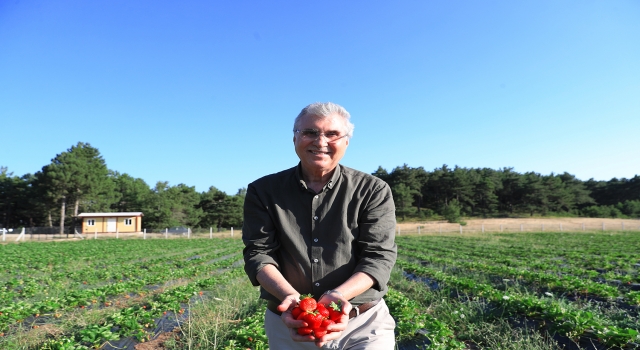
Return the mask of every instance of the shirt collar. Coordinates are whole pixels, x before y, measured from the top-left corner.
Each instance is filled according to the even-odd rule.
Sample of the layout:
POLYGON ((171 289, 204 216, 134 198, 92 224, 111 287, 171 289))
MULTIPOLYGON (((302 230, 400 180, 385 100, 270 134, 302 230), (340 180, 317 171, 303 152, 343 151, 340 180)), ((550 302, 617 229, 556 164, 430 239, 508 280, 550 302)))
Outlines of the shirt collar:
MULTIPOLYGON (((338 164, 335 169, 330 180, 325 184, 323 188, 323 192, 328 189, 331 189, 336 186, 341 176, 341 166, 342 165, 338 164)), ((295 174, 295 178, 299 185, 302 190, 308 190, 306 183, 303 178, 302 174, 301 161, 296 168, 295 174)))

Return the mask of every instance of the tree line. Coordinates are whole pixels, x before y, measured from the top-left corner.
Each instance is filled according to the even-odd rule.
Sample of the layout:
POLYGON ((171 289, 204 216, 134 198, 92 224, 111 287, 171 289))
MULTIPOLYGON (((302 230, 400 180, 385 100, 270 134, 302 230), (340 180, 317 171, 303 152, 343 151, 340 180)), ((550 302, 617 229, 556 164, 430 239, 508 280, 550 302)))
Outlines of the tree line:
POLYGON ((443 166, 427 172, 423 167, 412 168, 405 164, 389 172, 380 166, 373 174, 387 182, 392 189, 398 217, 404 219, 414 217, 421 218, 444 217, 454 222, 458 221, 460 216, 475 217, 497 217, 546 215, 621 218, 640 218, 640 176, 602 181, 591 179, 583 181, 568 173, 543 175, 534 172, 518 173, 511 168, 504 168, 497 170, 486 168, 468 168, 443 166))
MULTIPOLYGON (((245 188, 230 196, 212 186, 205 192, 196 192, 195 187, 182 184, 171 186, 165 181, 159 181, 152 188, 142 179, 108 169, 99 151, 88 143, 80 142, 54 158, 38 172, 15 177, 6 167, 0 167, 0 227, 32 227, 43 226, 64 228, 77 224, 76 218, 80 212, 144 212, 143 226, 151 230, 177 226, 200 227, 240 227, 242 223, 242 209, 244 202, 245 188)), ((445 165, 428 172, 422 167, 413 168, 405 164, 389 172, 380 166, 373 174, 388 183, 392 190, 398 218, 438 219, 443 217, 451 222, 458 222, 461 216, 474 217, 497 217, 545 215, 640 218, 640 176, 602 181, 591 180, 583 181, 568 173, 544 175, 534 172, 518 173, 509 168, 502 169, 449 167, 445 165)))
POLYGON ((97 148, 93 147, 88 143, 79 142, 66 151, 59 154, 40 170, 34 174, 15 176, 5 167, 0 167, 0 227, 59 227, 61 233, 68 227, 78 224, 77 219, 78 214, 84 212, 144 212, 143 227, 150 229, 160 229, 179 226, 198 227, 240 227, 242 222, 242 211, 245 190, 241 189, 234 195, 229 195, 212 186, 205 192, 196 192, 195 187, 182 184, 171 186, 165 181, 158 182, 151 188, 144 180, 108 169, 104 160, 97 148))

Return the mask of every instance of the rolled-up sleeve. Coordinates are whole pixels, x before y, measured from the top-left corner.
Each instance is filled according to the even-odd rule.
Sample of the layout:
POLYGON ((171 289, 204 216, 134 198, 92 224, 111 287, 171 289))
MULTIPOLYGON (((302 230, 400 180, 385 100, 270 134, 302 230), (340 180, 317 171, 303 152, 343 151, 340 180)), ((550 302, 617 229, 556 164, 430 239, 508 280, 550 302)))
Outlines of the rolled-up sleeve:
POLYGON ((359 219, 359 237, 358 241, 359 249, 358 263, 355 270, 357 272, 362 272, 366 273, 375 279, 377 283, 372 287, 381 292, 386 291, 392 268, 395 264, 397 256, 397 247, 395 241, 395 230, 396 226, 395 207, 391 191, 389 187, 386 183, 382 183, 376 189, 364 207, 359 219))
POLYGON ((254 286, 258 286, 257 275, 260 270, 266 265, 271 264, 279 268, 275 253, 280 245, 276 237, 275 226, 269 214, 267 205, 260 199, 255 187, 251 183, 248 187, 244 203, 244 219, 242 231, 242 238, 245 246, 243 253, 245 263, 244 268, 247 275, 254 286))

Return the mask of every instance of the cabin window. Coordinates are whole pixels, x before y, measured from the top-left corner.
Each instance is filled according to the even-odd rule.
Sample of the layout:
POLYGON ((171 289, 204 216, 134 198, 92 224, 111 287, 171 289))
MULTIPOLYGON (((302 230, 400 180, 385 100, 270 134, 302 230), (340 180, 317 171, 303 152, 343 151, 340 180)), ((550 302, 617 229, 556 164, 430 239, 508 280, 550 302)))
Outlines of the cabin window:
POLYGON ((130 218, 126 219, 125 218, 124 223, 125 225, 130 226, 132 225, 132 219, 130 218))
POLYGON ((95 226, 95 219, 88 219, 87 222, 87 226, 95 226))

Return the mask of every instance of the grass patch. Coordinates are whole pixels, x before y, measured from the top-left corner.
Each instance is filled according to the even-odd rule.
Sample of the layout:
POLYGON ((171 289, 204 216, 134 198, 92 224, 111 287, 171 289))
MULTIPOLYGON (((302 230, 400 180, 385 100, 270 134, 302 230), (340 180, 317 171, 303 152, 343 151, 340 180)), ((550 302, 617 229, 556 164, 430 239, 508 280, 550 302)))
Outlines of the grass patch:
POLYGON ((259 340, 266 344, 262 324, 265 302, 259 298, 258 288, 251 285, 247 278, 238 278, 231 284, 218 287, 206 293, 202 299, 193 301, 189 306, 189 314, 187 320, 181 324, 179 332, 179 339, 173 339, 164 344, 170 349, 233 349, 237 348, 246 349, 246 347, 239 347, 246 342, 254 343, 252 349, 267 348, 261 346, 259 340), (253 317, 259 319, 261 323, 256 327, 248 327, 244 322, 253 317), (237 329, 245 331, 243 339, 237 329))

